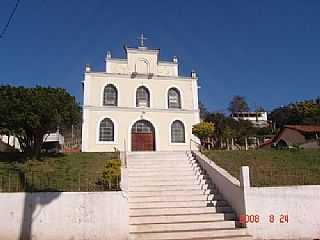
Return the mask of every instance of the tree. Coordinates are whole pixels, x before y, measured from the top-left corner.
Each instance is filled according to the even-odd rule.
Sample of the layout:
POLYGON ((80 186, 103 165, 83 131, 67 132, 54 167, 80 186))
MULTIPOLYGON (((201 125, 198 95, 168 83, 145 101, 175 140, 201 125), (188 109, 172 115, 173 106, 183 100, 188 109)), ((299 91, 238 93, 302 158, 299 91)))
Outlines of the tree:
POLYGON ((214 132, 214 136, 216 139, 217 141, 217 137, 219 139, 223 132, 226 125, 226 117, 223 113, 215 112, 210 112, 205 119, 206 122, 213 122, 215 127, 214 132))
POLYGON ((274 122, 277 128, 281 128, 285 125, 303 124, 310 125, 320 125, 320 102, 319 98, 312 100, 307 100, 299 102, 288 104, 288 105, 276 108, 272 111, 270 115, 270 119, 274 122))
POLYGON ((253 125, 250 121, 244 120, 240 120, 238 121, 237 132, 237 137, 240 144, 243 145, 245 141, 246 138, 251 137, 256 135, 256 127, 255 129, 253 125))
POLYGON ((217 143, 221 147, 226 143, 228 149, 230 141, 237 144, 242 145, 244 144, 246 138, 250 136, 255 136, 257 129, 253 127, 252 123, 250 121, 242 120, 236 120, 231 117, 228 117, 221 113, 214 113, 214 112, 207 115, 206 121, 213 122, 215 127, 213 137, 216 146, 217 143))
POLYGON ((44 134, 55 132, 57 128, 69 126, 72 124, 76 124, 80 119, 80 108, 74 97, 69 94, 66 90, 61 88, 41 87, 30 88, 6 86, 0 86, 0 129, 7 131, 18 138, 22 152, 29 154, 33 157, 40 158, 41 148, 43 141, 44 134))
POLYGON ((201 140, 201 143, 205 142, 205 140, 212 136, 214 131, 214 124, 210 122, 200 122, 202 123, 195 124, 192 128, 192 133, 196 136, 201 140))
POLYGON ((229 105, 228 109, 231 113, 240 112, 244 112, 249 111, 249 107, 244 97, 242 96, 234 96, 229 105))
POLYGON ((200 101, 199 104, 200 118, 201 119, 203 120, 206 119, 206 118, 209 113, 203 103, 200 101))

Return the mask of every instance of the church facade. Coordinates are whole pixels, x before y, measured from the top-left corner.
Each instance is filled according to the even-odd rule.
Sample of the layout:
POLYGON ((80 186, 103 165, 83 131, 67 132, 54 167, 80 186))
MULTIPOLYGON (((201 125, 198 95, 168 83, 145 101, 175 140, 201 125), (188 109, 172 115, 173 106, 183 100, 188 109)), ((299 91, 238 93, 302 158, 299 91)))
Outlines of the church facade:
POLYGON ((191 139, 197 141, 196 137, 192 135, 192 126, 200 121, 198 103, 198 86, 196 72, 191 72, 191 77, 179 76, 178 71, 178 60, 175 56, 171 61, 161 61, 159 57, 160 49, 150 49, 144 46, 143 38, 138 48, 124 48, 126 58, 122 59, 112 57, 109 51, 106 57, 106 68, 104 72, 93 72, 88 64, 86 66, 83 84, 84 89, 83 106, 82 147, 82 152, 106 152, 115 150, 124 151, 177 151, 190 149, 191 139))

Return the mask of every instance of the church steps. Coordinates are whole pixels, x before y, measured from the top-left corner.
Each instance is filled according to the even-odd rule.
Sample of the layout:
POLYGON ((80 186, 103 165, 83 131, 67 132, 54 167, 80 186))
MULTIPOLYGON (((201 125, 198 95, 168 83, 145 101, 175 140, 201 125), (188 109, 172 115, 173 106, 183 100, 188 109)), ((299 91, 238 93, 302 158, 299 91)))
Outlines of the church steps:
POLYGON ((133 197, 130 195, 129 203, 140 202, 153 202, 172 201, 192 201, 199 200, 203 201, 216 199, 214 200, 222 200, 222 197, 219 195, 215 195, 211 194, 209 195, 199 194, 195 194, 193 195, 186 195, 188 196, 181 195, 177 195, 157 196, 153 196, 133 197))
POLYGON ((179 179, 177 180, 165 181, 161 180, 145 181, 129 182, 128 186, 130 187, 141 186, 155 186, 168 185, 166 186, 175 185, 184 185, 191 184, 189 185, 197 184, 202 180, 198 179, 200 180, 192 179, 185 179, 183 180, 179 179))
POLYGON ((147 161, 151 162, 162 161, 184 161, 186 160, 186 156, 185 155, 169 156, 171 155, 164 156, 158 155, 160 156, 155 155, 154 157, 146 156, 139 157, 135 156, 136 157, 130 157, 130 161, 132 162, 147 161))
POLYGON ((211 190, 202 190, 196 189, 198 190, 182 190, 166 191, 141 191, 139 192, 129 191, 128 194, 130 198, 141 197, 149 197, 156 196, 154 197, 165 196, 172 196, 170 195, 179 196, 184 196, 188 197, 189 195, 193 195, 197 194, 202 195, 213 193, 212 192, 211 190))
POLYGON ((142 209, 144 208, 138 209, 129 209, 129 215, 130 217, 139 216, 148 216, 163 215, 167 215, 192 214, 196 214, 217 213, 232 213, 232 208, 228 206, 224 207, 194 207, 166 208, 148 208, 142 209))
POLYGON ((192 222, 174 222, 170 223, 140 224, 130 224, 129 228, 129 232, 133 232, 137 233, 142 232, 146 233, 147 232, 170 231, 184 231, 197 230, 213 228, 215 229, 219 229, 234 228, 235 226, 235 222, 233 221, 210 221, 196 222, 190 221, 192 222))
POLYGON ((188 185, 201 184, 205 184, 209 183, 206 179, 202 177, 198 178, 194 177, 193 179, 187 178, 174 179, 168 180, 170 179, 165 180, 159 179, 161 180, 156 179, 152 180, 139 181, 139 180, 134 181, 130 181, 128 185, 129 187, 142 186, 148 186, 171 185, 188 185))
POLYGON ((163 158, 167 159, 169 158, 173 158, 175 159, 180 157, 181 158, 185 158, 186 154, 186 152, 144 152, 140 153, 138 152, 134 153, 132 152, 127 154, 130 159, 152 159, 163 158))
POLYGON ((172 180, 183 180, 183 179, 187 180, 204 179, 204 177, 202 176, 197 177, 199 178, 195 178, 195 176, 191 174, 189 175, 183 175, 185 176, 175 175, 169 177, 171 178, 169 178, 166 176, 159 175, 157 176, 150 176, 142 177, 136 176, 138 177, 132 177, 130 178, 130 182, 134 183, 136 182, 140 182, 149 181, 147 182, 158 181, 169 182, 172 180))
POLYGON ((235 215, 232 213, 225 213, 227 214, 219 213, 204 213, 202 214, 192 214, 170 215, 161 215, 143 216, 131 217, 130 222, 130 224, 142 224, 159 223, 163 223, 182 222, 188 222, 192 221, 194 222, 213 221, 234 220, 235 220, 235 215))
POLYGON ((129 191, 155 191, 178 190, 197 190, 206 189, 206 186, 192 185, 160 185, 158 186, 139 186, 131 187, 130 186, 129 191))
POLYGON ((182 170, 178 171, 174 170, 170 170, 166 171, 167 172, 157 170, 149 171, 128 171, 128 176, 131 177, 138 177, 157 176, 169 177, 168 178, 171 176, 190 176, 195 175, 194 171, 191 169, 187 169, 189 170, 182 170))
POLYGON ((226 201, 222 200, 217 200, 219 201, 213 200, 214 201, 200 200, 186 200, 182 201, 169 201, 149 202, 133 202, 135 203, 129 202, 128 204, 130 209, 145 208, 166 208, 185 207, 197 207, 216 206, 227 206, 227 205, 226 201))
POLYGON ((160 168, 180 167, 188 167, 192 166, 193 163, 192 162, 188 163, 190 162, 157 162, 153 163, 131 163, 129 164, 128 162, 128 166, 131 170, 131 168, 143 168, 145 167, 157 169, 160 168))
POLYGON ((162 161, 168 162, 173 161, 184 161, 186 160, 186 156, 185 155, 179 156, 169 156, 169 154, 166 158, 166 156, 160 156, 150 157, 146 156, 142 157, 137 157, 131 158, 130 156, 130 162, 139 162, 143 161, 147 162, 148 161, 150 163, 162 161))
POLYGON ((165 171, 171 172, 178 173, 181 171, 187 172, 189 171, 193 171, 193 169, 189 166, 185 166, 183 167, 178 168, 170 167, 152 168, 142 168, 144 167, 138 168, 131 168, 129 169, 129 173, 140 172, 140 173, 154 171, 154 172, 165 171))
POLYGON ((190 165, 182 164, 176 165, 172 164, 174 165, 160 165, 150 166, 146 165, 136 166, 132 166, 130 167, 130 171, 134 170, 138 170, 138 171, 142 170, 145 171, 149 170, 150 171, 155 170, 166 169, 173 170, 182 169, 188 170, 190 169, 190 165))
POLYGON ((170 179, 170 176, 181 176, 179 177, 186 176, 194 176, 195 178, 195 172, 191 169, 185 169, 187 170, 180 169, 180 171, 173 169, 166 169, 166 171, 165 171, 162 169, 157 169, 159 170, 141 171, 136 171, 138 170, 132 171, 128 170, 128 176, 131 177, 149 177, 147 176, 156 177, 167 177, 167 179, 170 179))
POLYGON ((211 239, 216 239, 225 240, 229 239, 236 240, 250 240, 252 239, 247 233, 246 229, 233 229, 235 228, 227 229, 222 229, 218 230, 218 229, 209 228, 209 229, 196 230, 188 231, 167 231, 147 233, 131 233, 129 239, 132 240, 192 240, 211 239))
POLYGON ((129 233, 129 239, 168 240, 223 239, 228 239, 251 240, 251 237, 246 234, 246 229, 236 229, 236 216, 232 209, 215 188, 205 175, 201 174, 201 170, 195 160, 180 152, 181 153, 164 153, 130 154, 128 158, 128 177, 129 233))

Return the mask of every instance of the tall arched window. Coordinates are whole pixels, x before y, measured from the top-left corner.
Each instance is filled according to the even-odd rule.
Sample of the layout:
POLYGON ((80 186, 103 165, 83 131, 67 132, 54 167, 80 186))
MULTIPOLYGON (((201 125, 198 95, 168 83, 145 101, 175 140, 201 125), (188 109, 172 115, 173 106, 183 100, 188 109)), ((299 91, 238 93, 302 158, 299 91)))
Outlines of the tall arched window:
POLYGON ((115 86, 111 84, 108 84, 104 89, 103 105, 108 106, 117 106, 117 101, 118 97, 117 90, 115 86))
POLYGON ((146 87, 142 86, 138 88, 136 92, 136 106, 139 107, 150 107, 150 96, 149 91, 146 87))
POLYGON ((181 108, 181 99, 179 90, 175 88, 170 88, 168 92, 168 108, 181 108))
POLYGON ((114 126, 113 122, 109 118, 105 118, 100 122, 99 131, 99 141, 114 141, 114 126))
POLYGON ((171 142, 174 143, 185 143, 185 129, 184 125, 181 121, 177 120, 176 120, 172 123, 171 128, 171 142))

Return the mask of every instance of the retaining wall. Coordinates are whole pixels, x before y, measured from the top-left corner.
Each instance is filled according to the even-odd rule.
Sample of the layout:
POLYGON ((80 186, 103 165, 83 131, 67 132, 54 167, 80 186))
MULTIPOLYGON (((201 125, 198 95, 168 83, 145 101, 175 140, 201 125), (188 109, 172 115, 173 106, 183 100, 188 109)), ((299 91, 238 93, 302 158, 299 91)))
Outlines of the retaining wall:
POLYGON ((320 186, 309 186, 272 187, 255 187, 245 188, 244 191, 247 219, 250 216, 259 216, 259 222, 247 223, 248 232, 258 239, 320 239, 320 186))
POLYGON ((107 239, 118 240, 125 240, 128 236, 128 205, 126 197, 120 192, 47 192, 45 193, 0 193, 0 239, 7 240, 26 240, 30 239, 37 240, 103 240, 107 239))
POLYGON ((193 152, 200 165, 205 169, 208 175, 224 197, 234 209, 240 219, 245 222, 249 233, 256 239, 320 239, 320 185, 315 185, 276 187, 250 187, 249 167, 245 166, 240 169, 240 182, 227 172, 205 156, 198 152, 193 152))

